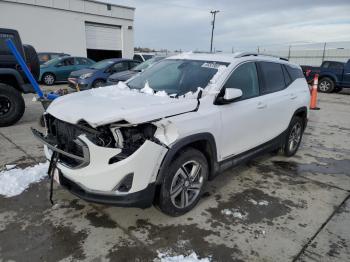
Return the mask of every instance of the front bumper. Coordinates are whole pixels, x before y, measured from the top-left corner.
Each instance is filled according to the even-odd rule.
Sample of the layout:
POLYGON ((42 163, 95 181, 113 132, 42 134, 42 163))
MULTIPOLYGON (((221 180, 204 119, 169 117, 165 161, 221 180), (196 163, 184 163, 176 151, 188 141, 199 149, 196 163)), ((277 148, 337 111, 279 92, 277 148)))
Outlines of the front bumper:
POLYGON ((33 130, 33 134, 44 144, 46 158, 50 160, 53 150, 67 157, 71 157, 80 162, 80 165, 73 167, 69 167, 60 158, 56 166, 62 177, 62 185, 66 186, 73 194, 77 195, 86 200, 101 203, 120 205, 130 205, 127 203, 139 203, 140 198, 145 198, 149 203, 148 198, 153 198, 153 190, 151 185, 156 181, 157 174, 162 161, 167 151, 165 147, 151 141, 146 140, 142 146, 131 155, 126 158, 110 165, 109 160, 120 153, 122 149, 101 147, 94 144, 84 135, 77 136, 79 141, 83 144, 84 157, 74 155, 59 149, 50 141, 45 138, 41 133, 33 130), (129 174, 133 174, 133 178, 131 188, 126 192, 120 192, 118 189, 120 184, 129 174))
POLYGON ((79 87, 79 90, 85 90, 91 88, 91 83, 88 81, 77 78, 73 78, 71 77, 69 78, 68 79, 68 86, 73 89, 77 90, 79 87))
POLYGON ((102 194, 91 192, 74 182, 70 180, 63 176, 59 169, 59 175, 60 185, 67 189, 70 192, 76 196, 86 201, 91 202, 102 204, 106 204, 115 206, 126 207, 130 207, 147 208, 151 206, 153 202, 155 191, 155 183, 149 184, 146 188, 142 190, 137 192, 124 195, 110 195, 102 194))

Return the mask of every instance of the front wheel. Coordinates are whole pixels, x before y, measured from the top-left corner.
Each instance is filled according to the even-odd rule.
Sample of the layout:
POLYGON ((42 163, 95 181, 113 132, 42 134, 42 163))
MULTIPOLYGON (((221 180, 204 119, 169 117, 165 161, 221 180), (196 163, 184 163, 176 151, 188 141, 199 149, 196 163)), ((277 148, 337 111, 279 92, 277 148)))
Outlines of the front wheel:
POLYGON ((203 191, 203 188, 208 177, 208 164, 204 155, 199 151, 192 148, 188 148, 180 153, 178 157, 172 162, 168 170, 168 173, 164 175, 160 191, 158 204, 160 209, 165 213, 171 216, 180 216, 191 210, 199 201, 203 191))
POLYGON ((300 145, 304 128, 304 126, 302 118, 296 116, 292 118, 292 119, 289 127, 287 133, 283 149, 284 155, 289 157, 295 155, 300 145))
POLYGON ((45 73, 42 78, 43 83, 46 85, 50 86, 54 84, 55 82, 55 75, 54 75, 51 73, 45 73))
POLYGON ((95 80, 92 85, 94 87, 92 88, 97 88, 101 87, 105 85, 105 81, 98 79, 99 80, 95 80))
POLYGON ((4 84, 0 84, 0 127, 9 126, 15 123, 20 120, 24 113, 25 109, 25 103, 23 98, 20 92, 11 86, 4 84))
POLYGON ((329 93, 333 92, 334 88, 335 88, 335 84, 334 84, 333 80, 327 77, 321 79, 318 85, 318 90, 321 92, 325 93, 329 93))

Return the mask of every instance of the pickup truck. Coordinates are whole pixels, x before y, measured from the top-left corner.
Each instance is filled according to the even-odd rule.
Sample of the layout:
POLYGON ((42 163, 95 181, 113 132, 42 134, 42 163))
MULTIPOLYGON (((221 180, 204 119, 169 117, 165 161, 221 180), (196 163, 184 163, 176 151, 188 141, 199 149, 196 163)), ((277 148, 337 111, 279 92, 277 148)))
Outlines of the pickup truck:
POLYGON ((0 127, 12 125, 22 118, 25 108, 25 103, 22 94, 25 93, 34 93, 34 90, 17 61, 7 46, 6 41, 7 39, 11 39, 19 52, 26 62, 34 78, 37 80, 40 72, 40 68, 38 56, 35 49, 30 45, 23 45, 19 34, 16 30, 0 28, 0 127))
POLYGON ((320 67, 305 66, 301 66, 305 77, 308 83, 311 84, 313 80, 315 74, 319 75, 318 91, 326 93, 337 92, 341 91, 343 87, 344 88, 350 88, 350 58, 346 63, 342 62, 330 61, 324 61, 320 67))

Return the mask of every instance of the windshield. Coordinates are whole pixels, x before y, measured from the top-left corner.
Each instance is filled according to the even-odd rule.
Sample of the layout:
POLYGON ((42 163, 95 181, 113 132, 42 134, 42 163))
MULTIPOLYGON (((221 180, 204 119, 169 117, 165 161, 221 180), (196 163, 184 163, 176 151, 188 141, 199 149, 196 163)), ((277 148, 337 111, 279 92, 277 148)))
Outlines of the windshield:
POLYGON ((146 83, 156 92, 164 90, 167 94, 173 94, 182 95, 188 92, 197 92, 198 87, 205 88, 216 73, 220 65, 229 65, 225 63, 209 61, 185 60, 166 59, 155 64, 147 70, 138 75, 126 83, 131 89, 141 89, 147 86, 146 83))
POLYGON ((138 65, 131 69, 135 71, 140 71, 144 70, 153 64, 159 61, 164 59, 166 57, 162 57, 158 56, 159 57, 154 57, 138 65))
POLYGON ((109 60, 103 60, 101 61, 100 61, 94 64, 90 67, 88 67, 92 69, 96 69, 98 70, 103 69, 114 63, 115 63, 115 61, 109 60))

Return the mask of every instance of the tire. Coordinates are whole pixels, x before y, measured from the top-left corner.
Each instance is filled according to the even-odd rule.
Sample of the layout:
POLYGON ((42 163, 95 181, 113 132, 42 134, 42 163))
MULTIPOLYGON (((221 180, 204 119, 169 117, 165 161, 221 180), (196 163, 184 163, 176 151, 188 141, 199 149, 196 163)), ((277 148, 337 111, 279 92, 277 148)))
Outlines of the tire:
POLYGON ((23 45, 24 52, 27 64, 30 68, 30 70, 34 78, 38 81, 40 74, 40 65, 38 56, 36 51, 33 46, 29 45, 23 45))
POLYGON ((50 86, 51 86, 55 83, 56 79, 55 75, 51 73, 44 73, 42 77, 42 81, 45 85, 50 86))
POLYGON ((203 188, 208 178, 209 169, 207 161, 204 155, 199 151, 192 148, 188 148, 180 153, 172 162, 169 167, 168 172, 163 178, 159 194, 158 203, 157 203, 161 211, 170 216, 179 216, 184 214, 191 210, 199 201, 203 192, 203 188), (189 176, 192 172, 197 174, 191 179, 189 176), (194 172, 199 168, 199 172, 194 172))
POLYGON ((285 140, 283 148, 283 152, 285 156, 289 157, 295 155, 299 147, 301 142, 304 129, 304 122, 302 118, 300 117, 294 116, 296 117, 293 117, 289 126, 285 140))
POLYGON ((335 87, 333 91, 334 93, 338 93, 342 91, 344 89, 341 87, 335 87))
POLYGON ((318 91, 324 93, 330 93, 334 91, 335 85, 332 79, 331 79, 327 77, 323 77, 319 82, 318 87, 318 91))
POLYGON ((94 81, 92 85, 93 88, 96 88, 101 87, 105 85, 105 81, 101 79, 98 79, 94 81))
POLYGON ((12 125, 18 121, 20 120, 24 113, 25 109, 25 103, 23 98, 20 92, 11 86, 4 84, 0 83, 0 127, 3 127, 12 125))

